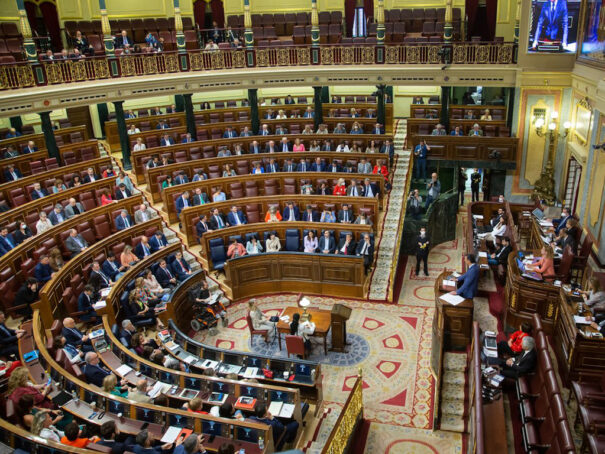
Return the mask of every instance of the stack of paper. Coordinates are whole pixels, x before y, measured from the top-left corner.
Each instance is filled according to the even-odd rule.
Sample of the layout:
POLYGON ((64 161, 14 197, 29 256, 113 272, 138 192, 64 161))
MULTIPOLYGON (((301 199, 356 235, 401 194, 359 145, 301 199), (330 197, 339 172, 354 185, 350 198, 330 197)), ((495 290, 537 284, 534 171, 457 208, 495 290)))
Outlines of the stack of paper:
POLYGON ((156 397, 160 394, 167 391, 167 390, 171 388, 171 385, 159 381, 154 384, 152 388, 147 394, 148 396, 152 398, 152 399, 156 397))
POLYGON ((478 254, 479 257, 487 258, 487 252, 483 251, 480 251, 478 254))
POLYGON ((577 324, 581 324, 588 325, 592 322, 586 320, 586 317, 584 316, 580 316, 574 315, 574 322, 577 324))
POLYGON ((294 412, 295 406, 296 405, 284 403, 279 414, 279 417, 286 418, 291 418, 294 412))
POLYGON ((93 303, 93 307, 96 311, 97 310, 107 307, 105 306, 107 305, 105 300, 100 300, 102 301, 99 301, 94 304, 93 303))
POLYGON ((197 361, 197 358, 191 355, 190 355, 183 360, 183 361, 190 365, 194 362, 197 361))
POLYGON ((477 220, 482 220, 484 219, 483 215, 473 215, 473 218, 477 220))
POLYGON ((123 364, 118 368, 116 369, 116 373, 121 377, 123 377, 133 370, 131 367, 125 364, 123 364))
POLYGON ((272 401, 270 405, 268 410, 271 415, 275 416, 279 415, 283 405, 283 402, 277 401, 272 401))
POLYGON ((450 304, 455 306, 461 303, 465 300, 464 298, 458 295, 453 295, 449 293, 448 293, 441 295, 439 298, 443 301, 450 304))
POLYGON ((245 378, 253 378, 257 377, 259 368, 255 367, 248 367, 243 374, 245 378))
POLYGON ((179 427, 170 426, 166 431, 160 441, 162 443, 172 443, 176 440, 182 429, 179 427))
POLYGON ((444 287, 456 287, 456 281, 452 280, 444 280, 442 283, 444 287))

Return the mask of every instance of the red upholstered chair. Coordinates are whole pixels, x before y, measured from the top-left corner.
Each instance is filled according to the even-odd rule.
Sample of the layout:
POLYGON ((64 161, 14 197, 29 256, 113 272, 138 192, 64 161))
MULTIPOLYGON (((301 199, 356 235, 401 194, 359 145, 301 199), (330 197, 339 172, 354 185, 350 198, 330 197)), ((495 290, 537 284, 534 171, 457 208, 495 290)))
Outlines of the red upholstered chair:
POLYGON ((288 357, 292 354, 302 356, 304 360, 306 356, 303 337, 299 336, 291 335, 286 335, 285 338, 288 357))
POLYGON ((254 330, 250 314, 248 313, 246 317, 248 327, 251 337, 255 335, 260 335, 264 337, 266 343, 267 342, 268 344, 269 338, 269 330, 254 330))

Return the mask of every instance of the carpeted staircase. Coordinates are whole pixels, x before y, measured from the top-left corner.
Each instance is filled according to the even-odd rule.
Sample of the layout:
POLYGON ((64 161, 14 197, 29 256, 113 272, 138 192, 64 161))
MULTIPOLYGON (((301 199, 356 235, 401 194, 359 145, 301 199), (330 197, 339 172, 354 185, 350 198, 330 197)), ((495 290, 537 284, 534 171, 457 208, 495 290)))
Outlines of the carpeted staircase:
POLYGON ((394 146, 396 157, 393 176, 392 187, 389 197, 388 205, 383 222, 383 232, 377 248, 377 257, 375 269, 372 275, 369 294, 369 299, 385 300, 388 295, 388 288, 391 277, 392 261, 396 251, 396 239, 401 216, 404 212, 404 201, 407 184, 407 178, 411 152, 405 148, 407 133, 407 120, 398 120, 394 136, 394 146))
POLYGON ((468 395, 467 388, 466 372, 467 364, 467 353, 448 352, 444 354, 443 363, 443 369, 442 384, 439 405, 441 414, 440 423, 440 429, 447 431, 457 432, 461 433, 465 431, 465 423, 466 401, 468 395))
POLYGON ((321 454, 322 451, 339 417, 340 413, 332 410, 332 408, 325 408, 315 429, 312 439, 306 442, 302 449, 307 454, 321 454))

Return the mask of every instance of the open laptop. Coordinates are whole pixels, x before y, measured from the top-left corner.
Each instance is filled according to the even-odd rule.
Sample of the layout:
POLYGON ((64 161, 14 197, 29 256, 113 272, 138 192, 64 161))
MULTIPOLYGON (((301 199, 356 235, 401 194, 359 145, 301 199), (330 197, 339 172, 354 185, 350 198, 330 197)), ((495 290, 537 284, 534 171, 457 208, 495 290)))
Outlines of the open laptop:
POLYGON ((532 211, 532 215, 536 217, 539 221, 540 220, 544 219, 544 213, 540 208, 536 208, 532 211))
POLYGON ((523 277, 533 280, 538 281, 543 281, 542 275, 540 273, 526 270, 526 268, 523 262, 518 258, 516 258, 517 265, 519 269, 522 276, 523 277))

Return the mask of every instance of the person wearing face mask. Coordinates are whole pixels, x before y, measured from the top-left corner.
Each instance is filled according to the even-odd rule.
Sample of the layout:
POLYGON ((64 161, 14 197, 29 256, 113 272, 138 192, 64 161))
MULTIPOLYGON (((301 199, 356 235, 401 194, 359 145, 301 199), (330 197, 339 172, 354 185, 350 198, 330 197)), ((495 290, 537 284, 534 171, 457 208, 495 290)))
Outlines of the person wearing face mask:
POLYGON ((28 238, 32 237, 32 233, 26 223, 22 222, 19 225, 19 229, 13 234, 15 241, 19 244, 23 243, 28 238))
POLYGON ((426 234, 426 230, 423 226, 418 237, 417 236, 417 241, 416 256, 417 260, 416 267, 416 276, 420 275, 419 274, 420 266, 421 262, 424 262, 424 272, 427 277, 428 275, 428 267, 427 262, 429 251, 429 242, 428 238, 426 234))

